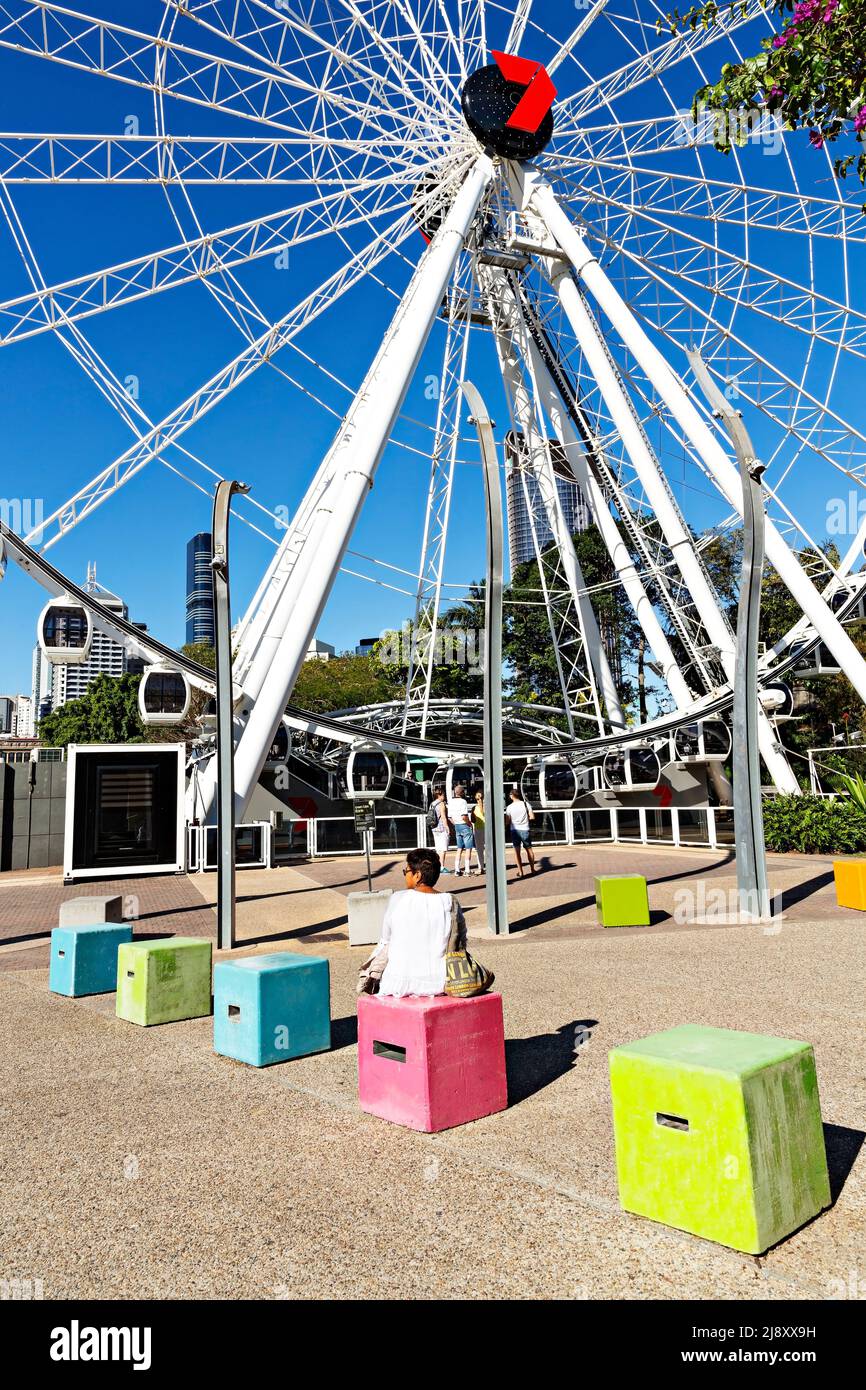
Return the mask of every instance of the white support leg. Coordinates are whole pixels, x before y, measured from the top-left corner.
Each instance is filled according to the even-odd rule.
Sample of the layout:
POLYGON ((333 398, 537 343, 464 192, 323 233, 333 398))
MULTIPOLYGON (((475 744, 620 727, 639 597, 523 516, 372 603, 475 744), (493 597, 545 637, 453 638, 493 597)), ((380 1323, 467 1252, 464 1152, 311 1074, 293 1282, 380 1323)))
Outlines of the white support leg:
MULTIPOLYGON (((690 398, 687 389, 658 348, 651 342, 558 202, 552 187, 528 166, 519 172, 525 206, 535 211, 646 374, 678 425, 699 453, 730 506, 742 516, 742 496, 738 471, 690 398)), ((796 557, 772 522, 768 520, 766 536, 768 558, 809 621, 830 650, 862 699, 866 703, 866 661, 803 571, 796 557)))
MULTIPOLYGON (((725 619, 708 578, 696 554, 692 540, 632 408, 597 326, 568 268, 560 261, 544 260, 545 269, 580 344, 586 362, 597 383, 615 427, 622 440, 712 643, 718 648, 721 661, 730 682, 735 677, 735 655, 732 631, 725 619)), ((573 231, 550 188, 556 218, 550 214, 550 199, 537 197, 539 187, 549 188, 524 173, 526 198, 523 209, 533 235, 543 240, 553 235, 563 250, 561 221, 573 231)), ((760 752, 777 790, 798 795, 799 786, 764 710, 759 711, 760 752)), ((623 303, 623 313, 630 314, 623 303)))
POLYGON ((445 221, 424 256, 404 296, 385 341, 329 453, 328 476, 319 490, 310 539, 304 549, 310 557, 302 583, 295 569, 274 610, 273 625, 281 635, 237 746, 235 762, 236 800, 239 820, 245 812, 306 652, 326 602, 386 444, 394 426, 463 246, 494 171, 488 156, 481 156, 470 171, 445 221))

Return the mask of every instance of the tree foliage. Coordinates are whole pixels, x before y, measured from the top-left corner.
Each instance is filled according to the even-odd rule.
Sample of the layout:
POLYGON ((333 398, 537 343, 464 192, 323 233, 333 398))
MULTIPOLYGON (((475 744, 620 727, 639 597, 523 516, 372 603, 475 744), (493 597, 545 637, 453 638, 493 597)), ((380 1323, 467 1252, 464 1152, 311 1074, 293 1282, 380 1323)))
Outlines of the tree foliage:
POLYGON ((373 657, 345 654, 328 660, 310 659, 303 663, 291 697, 291 704, 315 713, 327 713, 391 700, 401 695, 385 668, 373 657))
POLYGON ((48 746, 65 747, 69 744, 142 742, 147 733, 141 721, 138 708, 139 676, 127 675, 117 678, 101 674, 94 679, 83 696, 67 703, 40 721, 38 731, 42 743, 48 746))
MULTIPOLYGON (((507 690, 512 697, 523 702, 562 706, 562 693, 547 611, 544 605, 538 564, 534 560, 516 568, 504 596, 503 646, 505 658, 511 669, 507 690)), ((635 689, 622 676, 623 654, 637 650, 639 629, 630 605, 615 577, 613 565, 599 530, 594 525, 574 535, 575 550, 587 588, 593 588, 592 603, 623 705, 627 705, 635 699, 635 689)))
MULTIPOLYGON (((862 148, 866 131, 866 6, 862 0, 761 0, 762 6, 778 19, 778 32, 762 41, 760 52, 740 62, 724 64, 718 80, 701 87, 694 96, 693 117, 697 120, 701 109, 719 113, 714 139, 717 148, 727 153, 748 137, 748 125, 730 116, 756 107, 777 113, 787 129, 807 128, 812 146, 818 150, 847 136, 854 147, 834 159, 836 176, 843 179, 855 167, 861 183, 866 183, 866 151, 862 148)), ((666 19, 672 32, 712 27, 722 15, 746 12, 743 1, 721 6, 714 0, 706 0, 689 8, 682 16, 676 9, 666 19)))

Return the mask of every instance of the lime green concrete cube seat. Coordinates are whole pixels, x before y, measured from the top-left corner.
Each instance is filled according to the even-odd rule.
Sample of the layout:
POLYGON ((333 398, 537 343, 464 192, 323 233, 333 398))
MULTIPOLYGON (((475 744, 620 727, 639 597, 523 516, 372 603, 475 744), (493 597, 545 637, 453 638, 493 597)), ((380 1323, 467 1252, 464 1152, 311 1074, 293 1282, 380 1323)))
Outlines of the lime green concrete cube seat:
POLYGON ((617 1048, 610 1053, 610 1073, 620 1201, 623 1209, 756 1256, 786 1237, 830 1204, 830 1190, 813 1050, 808 1043, 736 1031, 686 1025, 617 1048))
POLYGON ((603 927, 628 927, 649 925, 650 921, 646 878, 638 874, 624 875, 604 875, 595 877, 596 904, 600 923, 603 927))
POLYGON ((136 941, 118 947, 117 1017, 145 1026, 211 1015, 211 942, 196 938, 174 937, 150 941, 136 941))

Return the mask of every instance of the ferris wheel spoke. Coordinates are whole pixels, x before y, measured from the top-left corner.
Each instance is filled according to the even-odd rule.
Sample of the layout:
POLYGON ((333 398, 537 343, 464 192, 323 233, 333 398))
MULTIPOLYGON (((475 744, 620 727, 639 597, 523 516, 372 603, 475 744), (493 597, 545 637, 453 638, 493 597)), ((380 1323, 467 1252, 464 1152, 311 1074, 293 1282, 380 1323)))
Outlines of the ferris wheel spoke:
MULTIPOLYGON (((240 139, 131 135, 79 135, 1 133, 0 138, 0 176, 9 184, 113 184, 170 186, 173 182, 193 185, 310 186, 310 152, 320 147, 348 155, 361 154, 365 160, 391 172, 392 178, 417 177, 424 166, 390 150, 369 149, 360 142, 335 139, 325 135, 302 139, 240 139)), ((316 182, 325 188, 369 181, 369 173, 349 178, 324 173, 316 182)))
MULTIPOLYGON (((230 40, 239 50, 265 60, 281 75, 291 71, 291 40, 299 36, 318 45, 320 57, 337 59, 337 72, 356 74, 361 89, 379 99, 383 110, 390 109, 397 98, 419 103, 421 91, 415 92, 404 81, 405 66, 390 40, 375 27, 352 0, 333 0, 350 17, 355 33, 363 29, 369 37, 368 56, 374 59, 385 59, 402 80, 390 79, 363 57, 321 35, 310 21, 304 21, 287 9, 277 11, 255 0, 174 0, 162 0, 169 8, 213 33, 230 40)), ((438 103, 442 100, 441 89, 431 81, 421 80, 416 72, 416 85, 426 89, 428 98, 438 103)), ((309 57, 298 46, 299 60, 307 67, 309 86, 321 85, 319 77, 312 68, 309 57)), ((393 0, 394 4, 401 5, 402 0, 393 0)))
MULTIPOLYGON (((398 213, 402 201, 399 197, 357 212, 351 217, 337 217, 340 205, 348 200, 342 191, 304 205, 214 232, 142 257, 99 270, 91 274, 40 288, 32 293, 0 303, 0 346, 52 330, 62 321, 67 324, 137 302, 194 281, 205 280, 221 272, 332 234, 336 225, 342 229, 398 213)), ((393 190, 393 181, 382 180, 379 194, 393 190)))
MULTIPOLYGON (((4 0, 0 7, 0 48, 21 52, 95 75, 153 91, 224 114, 303 135, 305 129, 278 117, 297 114, 304 100, 313 102, 319 94, 313 85, 291 76, 283 76, 161 40, 155 36, 72 11, 42 0, 4 0), (169 59, 177 71, 169 77, 169 59)), ((394 130, 406 117, 396 109, 376 106, 331 92, 330 99, 349 117, 371 124, 380 116, 388 123, 379 133, 382 139, 394 138, 394 130)))
POLYGON ((702 217, 716 224, 783 232, 796 235, 866 243, 866 230, 860 203, 800 193, 664 170, 650 169, 613 159, 580 158, 571 165, 569 173, 554 169, 554 179, 577 194, 595 196, 598 188, 609 193, 618 181, 641 192, 641 200, 656 212, 698 219, 702 217), (595 175, 599 184, 586 184, 585 179, 595 175))
POLYGON ((533 0, 517 0, 514 15, 504 51, 509 54, 518 54, 524 37, 527 25, 531 16, 533 5, 533 0))
POLYGON ((696 58, 702 51, 726 38, 764 13, 762 0, 744 0, 734 11, 720 12, 714 25, 682 33, 658 43, 649 55, 640 54, 614 72, 592 82, 580 92, 560 102, 560 123, 565 129, 567 119, 576 123, 592 112, 628 94, 686 60, 696 58))
MULTIPOLYGON (((42 549, 47 549, 100 505, 218 404, 364 277, 366 269, 391 254, 392 245, 388 233, 378 236, 272 326, 142 438, 140 442, 125 452, 45 521, 42 533, 47 537, 42 549)), ((414 222, 404 216, 388 230, 396 241, 405 240, 415 232, 414 222)))
MULTIPOLYGON (((866 357, 866 315, 842 301, 836 300, 746 256, 705 240, 680 225, 674 229, 642 205, 594 193, 594 202, 626 214, 627 218, 647 225, 646 234, 633 226, 621 244, 635 243, 637 260, 648 261, 682 281, 717 298, 748 309, 784 327, 861 358, 866 357)), ((602 234, 588 223, 587 235, 607 241, 607 230, 602 234)))
MULTIPOLYGON (((866 434, 839 414, 829 403, 829 394, 822 400, 772 362, 763 353, 748 344, 738 331, 718 322, 711 313, 687 296, 684 291, 623 245, 616 248, 676 302, 664 300, 668 316, 663 319, 660 312, 653 313, 648 303, 632 300, 630 306, 635 314, 681 352, 694 342, 697 322, 718 342, 718 357, 706 363, 724 387, 734 382, 738 396, 777 424, 786 437, 791 435, 846 476, 866 486, 866 434)), ((668 423, 664 412, 660 417, 668 423)))

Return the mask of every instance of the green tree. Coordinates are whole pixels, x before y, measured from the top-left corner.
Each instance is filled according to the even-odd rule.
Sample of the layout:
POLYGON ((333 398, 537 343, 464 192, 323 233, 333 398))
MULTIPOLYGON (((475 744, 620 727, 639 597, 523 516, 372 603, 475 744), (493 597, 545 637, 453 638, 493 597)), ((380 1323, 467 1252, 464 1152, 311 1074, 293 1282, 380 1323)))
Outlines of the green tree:
POLYGON ((203 643, 188 643, 182 646, 181 654, 190 660, 194 661, 210 670, 215 670, 216 664, 216 655, 215 650, 211 644, 202 642, 203 643))
POLYGON ((291 704, 315 713, 327 713, 387 701, 398 697, 398 692, 385 669, 375 658, 346 654, 326 660, 310 659, 303 663, 291 697, 291 704))
POLYGON ((38 731, 41 740, 46 746, 65 747, 70 743, 126 743, 143 741, 147 732, 141 722, 138 707, 139 676, 127 675, 117 678, 101 674, 92 682, 83 696, 69 702, 40 721, 38 731))
MULTIPOLYGON (((704 85, 695 93, 693 115, 696 120, 701 109, 717 113, 714 140, 716 147, 728 154, 734 144, 744 144, 750 130, 741 113, 763 108, 778 113, 787 129, 807 128, 812 146, 819 149, 844 137, 852 146, 833 160, 837 177, 844 179, 854 166, 862 184, 866 182, 866 152, 862 148, 866 131, 866 7, 861 0, 761 0, 763 7, 778 18, 778 32, 762 41, 759 53, 740 62, 724 64, 718 80, 704 85)), ((722 15, 744 13, 743 1, 720 6, 715 0, 703 0, 680 14, 677 9, 667 16, 667 23, 673 33, 712 27, 722 15)))
MULTIPOLYGON (((471 584, 467 601, 450 606, 440 614, 434 646, 434 662, 431 686, 431 697, 445 699, 482 698, 484 691, 483 658, 485 584, 471 584)), ((414 624, 408 621, 400 631, 385 632, 374 649, 373 660, 379 662, 395 694, 390 698, 400 698, 404 695, 414 640, 414 624)), ((423 661, 426 648, 424 641, 419 639, 415 662, 423 661)))
MULTIPOLYGON (((513 698, 531 704, 562 705, 562 693, 547 610, 544 605, 538 564, 534 560, 516 568, 504 596, 503 644, 505 657, 512 671, 507 688, 513 698)), ((634 701, 637 691, 632 682, 623 676, 623 654, 638 651, 639 629, 631 608, 616 577, 607 549, 597 528, 592 526, 574 536, 575 550, 587 588, 596 589, 592 602, 612 670, 624 706, 634 701)))

